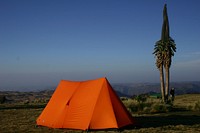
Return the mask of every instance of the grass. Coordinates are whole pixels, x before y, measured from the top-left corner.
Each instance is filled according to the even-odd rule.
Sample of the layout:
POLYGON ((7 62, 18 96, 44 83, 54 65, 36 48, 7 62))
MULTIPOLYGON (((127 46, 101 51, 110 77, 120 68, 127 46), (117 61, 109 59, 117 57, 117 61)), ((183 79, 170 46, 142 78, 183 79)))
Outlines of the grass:
POLYGON ((180 95, 175 97, 174 105, 175 107, 179 107, 186 108, 190 110, 195 110, 195 106, 199 101, 200 103, 200 94, 186 94, 184 95, 180 95))
MULTIPOLYGON (((180 112, 182 113, 161 114, 147 115, 143 115, 135 117, 135 121, 139 124, 135 127, 130 128, 132 129, 127 129, 121 132, 136 132, 134 133, 141 132, 168 132, 166 131, 175 132, 188 132, 190 131, 194 133, 196 132, 200 132, 200 114, 197 112, 180 112)), ((80 132, 82 131, 78 131, 63 129, 55 129, 44 127, 37 127, 35 121, 39 115, 41 113, 42 109, 8 109, 4 110, 0 110, 0 131, 1 133, 12 132, 20 132, 18 133, 25 132, 48 132, 46 133, 52 132, 56 133, 71 132, 80 132)), ((107 131, 110 132, 118 132, 116 131, 107 131)), ((98 132, 104 132, 102 131, 95 131, 98 132)))
MULTIPOLYGON (((134 118, 137 123, 137 125, 132 127, 129 129, 125 129, 121 132, 126 133, 144 133, 149 132, 156 133, 160 132, 165 133, 171 132, 180 133, 184 133, 191 132, 196 133, 200 132, 200 112, 191 110, 186 110, 188 111, 178 111, 165 113, 143 114, 139 114, 135 113, 133 114, 134 118)), ((81 131, 72 130, 64 129, 55 129, 44 127, 37 127, 36 124, 36 120, 38 116, 39 116, 43 109, 44 108, 25 108, 17 109, 11 108, 13 109, 4 109, 0 110, 0 133, 9 133, 16 132, 14 133, 28 132, 32 132, 55 133, 78 132, 83 132, 81 131)), ((195 102, 196 104, 199 100, 200 94, 198 95, 187 95, 177 96, 175 100, 174 105, 177 107, 181 106, 179 107, 195 106, 195 102)), ((113 133, 118 132, 116 131, 111 130, 106 132, 113 133)), ((148 102, 155 102, 157 101, 153 99, 152 101, 150 98, 148 102)), ((90 131, 100 133, 105 131, 90 131)))
POLYGON ((157 99, 155 98, 149 97, 144 101, 143 102, 139 101, 136 99, 128 99, 122 100, 125 106, 126 106, 130 113, 135 114, 141 114, 152 113, 150 114, 157 113, 164 113, 171 112, 188 111, 200 111, 200 94, 187 94, 183 95, 179 95, 175 97, 175 101, 168 104, 163 104, 161 103, 161 99, 157 99))

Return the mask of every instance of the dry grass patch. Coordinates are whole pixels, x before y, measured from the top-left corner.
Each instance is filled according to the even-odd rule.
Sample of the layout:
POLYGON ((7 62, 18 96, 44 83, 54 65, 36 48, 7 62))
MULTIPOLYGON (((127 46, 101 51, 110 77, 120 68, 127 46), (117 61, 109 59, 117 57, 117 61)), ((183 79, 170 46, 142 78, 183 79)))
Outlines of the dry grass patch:
MULTIPOLYGON (((138 103, 136 100, 129 99, 122 101, 128 109, 133 115, 136 122, 137 122, 137 126, 134 126, 130 129, 123 130, 122 133, 145 133, 149 132, 154 133, 180 133, 187 133, 189 132, 196 133, 200 132, 200 112, 189 111, 179 112, 157 113, 153 114, 149 113, 145 114, 140 114, 132 112, 131 106, 137 105, 138 103)), ((21 109, 0 109, 0 133, 13 133, 11 132, 19 133, 23 132, 24 133, 29 133, 33 132, 40 133, 56 133, 77 132, 82 132, 82 131, 63 129, 55 129, 39 126, 41 127, 36 127, 36 120, 39 115, 42 112, 43 108, 37 109, 21 109)), ((195 107, 196 103, 198 103, 200 96, 199 94, 187 94, 189 95, 176 96, 175 98, 174 105, 178 107, 182 107, 191 106, 195 107)), ((147 99, 146 104, 147 106, 143 108, 143 111, 150 111, 156 104, 160 104, 160 99, 147 99), (147 105, 151 103, 151 106, 147 105)), ((103 133, 104 131, 90 131, 92 132, 103 133)), ((119 131, 117 131, 105 131, 111 133, 115 133, 119 131)))
POLYGON ((180 107, 185 108, 189 110, 196 110, 195 107, 200 101, 200 94, 187 94, 183 95, 179 95, 175 97, 174 106, 176 107, 180 107))
MULTIPOLYGON (((131 133, 152 132, 167 132, 178 132, 176 133, 180 132, 184 133, 191 132, 195 133, 196 132, 200 132, 200 114, 191 112, 186 113, 187 112, 183 113, 178 114, 178 113, 169 114, 169 113, 164 114, 144 115, 135 116, 134 118, 136 122, 140 125, 136 127, 134 126, 130 129, 123 130, 122 133, 131 133)), ((61 133, 74 132, 79 133, 83 131, 81 131, 64 129, 55 129, 39 126, 41 127, 36 127, 36 120, 42 111, 42 109, 7 109, 5 110, 0 110, 0 133, 13 133, 11 132, 19 133, 23 132, 24 133, 38 132, 47 133, 61 133)), ((116 133, 119 131, 107 131, 105 132, 112 133, 116 133)), ((93 132, 102 133, 106 131, 90 131, 93 132)))

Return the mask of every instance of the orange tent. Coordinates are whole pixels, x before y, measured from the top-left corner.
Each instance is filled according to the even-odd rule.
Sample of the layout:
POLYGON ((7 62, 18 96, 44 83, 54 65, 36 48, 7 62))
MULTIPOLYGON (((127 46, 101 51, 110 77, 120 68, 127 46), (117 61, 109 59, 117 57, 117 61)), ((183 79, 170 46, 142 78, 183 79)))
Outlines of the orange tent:
POLYGON ((78 129, 82 130, 95 129, 120 128, 129 125, 133 124, 132 117, 128 112, 125 107, 116 94, 109 83, 106 78, 95 79, 97 80, 81 81, 82 82, 73 81, 61 80, 58 86, 47 105, 36 121, 38 126, 39 125, 55 128, 61 128, 78 129))

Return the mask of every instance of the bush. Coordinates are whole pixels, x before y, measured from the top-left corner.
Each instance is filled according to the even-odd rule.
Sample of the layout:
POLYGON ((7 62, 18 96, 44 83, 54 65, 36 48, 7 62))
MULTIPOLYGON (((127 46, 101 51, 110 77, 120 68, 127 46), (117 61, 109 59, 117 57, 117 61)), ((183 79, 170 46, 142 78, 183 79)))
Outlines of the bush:
POLYGON ((152 108, 150 107, 144 107, 143 112, 148 114, 151 113, 152 108))
POLYGON ((145 104, 144 103, 140 103, 136 104, 133 103, 129 105, 128 108, 132 113, 141 112, 142 112, 145 106, 145 104))
POLYGON ((122 102, 124 103, 124 104, 128 110, 132 113, 135 112, 133 113, 143 110, 144 106, 144 103, 139 103, 134 100, 130 100, 131 99, 122 102))
POLYGON ((137 96, 133 99, 123 100, 123 102, 127 109, 130 113, 141 113, 139 114, 144 113, 148 114, 151 113, 163 113, 168 112, 173 110, 173 105, 170 101, 168 104, 164 103, 161 103, 159 99, 152 99, 147 97, 149 96, 145 95, 140 95, 138 96, 137 96))
POLYGON ((151 113, 164 113, 169 111, 172 107, 170 105, 164 104, 154 104, 152 107, 151 113))
POLYGON ((194 107, 195 111, 200 111, 200 101, 196 102, 194 107))
POLYGON ((138 108, 137 104, 132 104, 127 108, 129 108, 131 112, 138 112, 138 108))
POLYGON ((125 105, 129 112, 134 113, 148 113, 151 111, 149 111, 152 105, 152 103, 144 102, 138 102, 135 100, 128 99, 130 100, 123 101, 124 105, 125 105))
POLYGON ((144 103, 147 99, 148 96, 144 94, 140 95, 139 95, 134 98, 140 103, 144 103))
POLYGON ((124 100, 122 101, 125 106, 130 113, 135 112, 135 108, 136 104, 135 105, 136 102, 134 100, 130 99, 126 100, 124 100))
POLYGON ((0 103, 2 104, 6 101, 6 97, 4 96, 0 96, 0 103))
POLYGON ((193 106, 192 105, 188 105, 190 106, 187 106, 187 110, 193 110, 193 106))

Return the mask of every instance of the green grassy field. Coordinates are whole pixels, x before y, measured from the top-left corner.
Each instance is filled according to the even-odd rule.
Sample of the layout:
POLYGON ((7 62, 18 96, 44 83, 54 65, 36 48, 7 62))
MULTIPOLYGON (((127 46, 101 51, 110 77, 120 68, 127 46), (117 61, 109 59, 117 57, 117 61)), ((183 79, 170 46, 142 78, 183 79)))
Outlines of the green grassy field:
MULTIPOLYGON (((181 111, 183 110, 177 110, 177 111, 165 113, 143 114, 133 114, 134 118, 137 123, 137 125, 132 127, 129 129, 125 129, 120 132, 127 133, 145 133, 149 132, 154 133, 154 132, 159 133, 157 132, 170 133, 174 132, 181 133, 186 133, 190 132, 195 133, 200 133, 200 112, 196 111, 188 110, 181 111)), ((79 132, 83 132, 81 131, 72 130, 64 129, 55 129, 44 127, 39 126, 41 127, 36 126, 36 120, 38 116, 39 116, 43 109, 44 108, 30 108, 26 109, 26 108, 17 109, 11 108, 13 109, 1 109, 0 112, 0 133, 15 132, 15 133, 28 132, 36 132, 51 133, 79 132)), ((196 94, 192 95, 188 95, 176 96, 176 100, 174 103, 175 106, 183 108, 192 108, 199 99, 200 101, 200 94, 196 94)), ((110 131, 105 131, 108 132, 117 132, 119 131, 112 130, 110 131)), ((104 131, 90 131, 93 132, 106 132, 104 131)))

